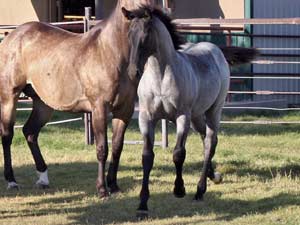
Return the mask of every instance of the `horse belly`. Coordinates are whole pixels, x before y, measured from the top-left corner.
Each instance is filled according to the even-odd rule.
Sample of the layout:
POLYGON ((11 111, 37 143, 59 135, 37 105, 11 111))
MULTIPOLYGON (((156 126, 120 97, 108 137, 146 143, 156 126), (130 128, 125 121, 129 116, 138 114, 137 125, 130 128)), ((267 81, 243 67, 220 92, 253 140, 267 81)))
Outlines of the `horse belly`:
POLYGON ((29 82, 39 97, 48 105, 56 110, 63 111, 75 111, 73 112, 82 111, 90 111, 90 105, 83 93, 82 86, 76 78, 71 80, 64 78, 55 77, 49 73, 47 73, 46 76, 42 77, 40 75, 32 76, 29 82))
POLYGON ((222 84, 221 80, 217 79, 212 79, 202 83, 200 86, 198 95, 196 100, 193 106, 192 113, 195 115, 202 115, 214 105, 218 99, 219 98, 221 97, 220 94, 222 84))

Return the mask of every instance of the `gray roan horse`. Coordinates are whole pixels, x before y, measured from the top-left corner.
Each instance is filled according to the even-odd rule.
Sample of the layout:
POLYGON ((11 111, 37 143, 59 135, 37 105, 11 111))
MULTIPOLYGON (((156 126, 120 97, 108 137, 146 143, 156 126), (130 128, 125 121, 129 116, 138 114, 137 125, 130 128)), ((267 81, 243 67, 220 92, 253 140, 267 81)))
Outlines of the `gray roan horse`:
POLYGON ((94 27, 91 31, 85 34, 74 34, 52 26, 37 22, 31 22, 20 26, 8 36, 0 45, 0 86, 1 120, 0 129, 4 154, 4 175, 8 183, 8 188, 17 188, 18 186, 13 172, 11 158, 11 145, 14 132, 14 126, 16 114, 16 105, 19 95, 22 91, 33 99, 33 110, 28 120, 22 129, 33 156, 39 176, 37 185, 45 187, 49 184, 47 168, 38 145, 38 136, 41 129, 50 118, 54 109, 73 112, 92 112, 93 118, 93 127, 95 135, 97 156, 99 163, 96 185, 100 198, 108 195, 105 178, 105 165, 108 155, 107 132, 107 118, 109 110, 113 113, 112 127, 113 125, 112 155, 107 178, 107 184, 111 192, 115 192, 119 190, 117 183, 117 172, 122 149, 125 130, 133 113, 137 87, 139 79, 133 74, 128 73, 129 46, 127 34, 129 27, 129 22, 122 14, 120 9, 124 6, 134 10, 141 4, 146 4, 150 0, 119 0, 115 9, 110 17, 94 27))
POLYGON ((125 17, 132 21, 128 35, 132 45, 130 57, 130 70, 137 70, 142 75, 138 90, 140 108, 139 121, 140 130, 143 136, 144 144, 142 159, 143 167, 143 180, 140 195, 140 203, 137 216, 147 216, 147 203, 149 196, 148 182, 154 159, 153 147, 155 126, 157 121, 163 118, 173 121, 176 125, 177 131, 177 140, 173 155, 173 159, 176 169, 176 175, 174 193, 175 197, 182 197, 186 194, 182 175, 182 169, 186 154, 185 144, 190 126, 200 133, 204 144, 204 162, 200 179, 194 200, 201 200, 207 188, 207 177, 217 183, 221 182, 221 174, 214 171, 211 161, 215 153, 217 142, 217 136, 222 110, 229 86, 229 80, 230 72, 228 63, 235 64, 249 62, 258 52, 254 49, 233 47, 229 48, 223 47, 223 52, 216 46, 210 43, 186 44, 184 51, 177 51, 182 43, 170 19, 158 9, 152 9, 146 6, 132 12, 122 8, 125 17))

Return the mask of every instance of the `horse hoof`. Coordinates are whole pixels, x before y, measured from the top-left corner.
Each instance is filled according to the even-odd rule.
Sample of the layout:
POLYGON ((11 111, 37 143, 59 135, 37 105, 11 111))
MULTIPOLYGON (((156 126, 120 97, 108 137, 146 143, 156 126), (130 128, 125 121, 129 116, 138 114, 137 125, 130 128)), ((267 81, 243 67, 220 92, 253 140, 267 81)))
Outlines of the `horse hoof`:
POLYGON ((15 182, 8 182, 7 190, 19 190, 19 185, 15 182))
POLYGON ((35 186, 36 188, 42 190, 51 188, 50 187, 50 186, 46 184, 44 184, 36 183, 35 186))
POLYGON ((203 196, 204 195, 200 194, 197 193, 194 197, 194 199, 192 200, 199 202, 204 200, 203 196))
POLYGON ((105 200, 109 198, 109 193, 106 191, 101 191, 103 192, 98 192, 99 198, 103 200, 105 200))
POLYGON ((36 184, 35 185, 37 189, 48 189, 49 187, 49 182, 46 182, 40 179, 36 182, 36 184))
POLYGON ((185 195, 186 194, 185 189, 184 187, 177 188, 175 187, 173 192, 175 197, 179 198, 183 198, 185 195))
POLYGON ((136 215, 136 216, 139 221, 148 219, 148 211, 146 210, 137 210, 136 215))
POLYGON ((120 187, 119 189, 118 185, 112 185, 108 187, 110 188, 109 189, 111 194, 115 194, 120 192, 120 187))
POLYGON ((214 174, 214 178, 212 180, 215 184, 219 184, 222 183, 223 177, 222 179, 222 174, 218 172, 215 172, 214 174))

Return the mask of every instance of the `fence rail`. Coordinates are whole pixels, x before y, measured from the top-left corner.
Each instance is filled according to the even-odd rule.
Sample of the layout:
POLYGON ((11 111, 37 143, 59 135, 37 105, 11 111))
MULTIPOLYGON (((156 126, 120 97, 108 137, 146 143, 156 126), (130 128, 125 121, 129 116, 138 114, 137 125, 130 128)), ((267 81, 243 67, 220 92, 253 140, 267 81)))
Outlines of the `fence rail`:
MULTIPOLYGON (((300 17, 295 18, 267 18, 245 19, 213 19, 205 18, 183 19, 175 19, 174 22, 179 30, 183 30, 190 29, 197 29, 197 28, 201 29, 214 30, 214 29, 229 30, 233 31, 237 30, 241 30, 241 27, 233 27, 239 25, 245 26, 243 25, 300 25, 300 17), (211 27, 211 25, 220 25, 221 27, 215 27, 211 27), (233 25, 230 27, 223 27, 221 25, 233 25)), ((51 25, 58 26, 83 25, 85 21, 71 21, 69 22, 58 22, 50 23, 51 25)), ((15 29, 19 25, 0 25, 0 29, 15 29)), ((88 20, 91 27, 102 21, 100 20, 88 20)), ((83 19, 86 17, 82 17, 83 19)))

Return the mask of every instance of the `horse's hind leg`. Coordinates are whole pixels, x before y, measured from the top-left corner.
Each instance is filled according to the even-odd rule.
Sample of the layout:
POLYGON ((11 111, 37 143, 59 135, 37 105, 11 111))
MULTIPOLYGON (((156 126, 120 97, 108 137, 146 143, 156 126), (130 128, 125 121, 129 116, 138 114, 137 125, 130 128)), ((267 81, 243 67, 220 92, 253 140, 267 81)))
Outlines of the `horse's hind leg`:
POLYGON ((17 97, 6 99, 2 98, 2 99, 0 107, 1 108, 0 125, 1 134, 2 138, 2 142, 4 157, 4 176, 5 178, 8 182, 8 189, 17 188, 19 188, 18 187, 14 174, 12 166, 11 155, 11 145, 14 133, 14 126, 16 115, 16 104, 18 97, 17 97))
POLYGON ((190 116, 188 115, 180 115, 176 120, 177 134, 177 138, 176 145, 173 152, 173 162, 175 163, 176 171, 176 177, 175 181, 174 194, 175 196, 180 198, 185 196, 185 192, 184 181, 182 177, 182 174, 183 164, 185 160, 186 152, 185 145, 188 133, 190 126, 190 116))
POLYGON ((214 155, 218 140, 217 135, 221 114, 221 108, 217 107, 219 108, 212 107, 205 115, 206 115, 206 131, 204 141, 204 160, 201 177, 197 187, 197 192, 195 196, 195 200, 202 200, 207 188, 207 177, 213 177, 214 175, 212 165, 212 159, 214 155))
POLYGON ((39 133, 42 127, 48 122, 52 115, 53 109, 48 106, 44 103, 37 97, 33 97, 33 109, 29 118, 25 124, 23 128, 23 132, 25 137, 34 159, 36 166, 37 171, 39 178, 35 185, 42 188, 48 187, 49 183, 48 177, 47 166, 40 151, 38 143, 38 139, 39 133))
MULTIPOLYGON (((195 130, 200 134, 203 144, 203 148, 205 149, 206 128, 206 124, 204 116, 200 116, 193 119, 192 120, 192 125, 195 130)), ((221 182, 222 178, 220 173, 216 172, 214 172, 214 169, 212 163, 209 163, 209 165, 207 175, 213 182, 217 184, 221 182)))

